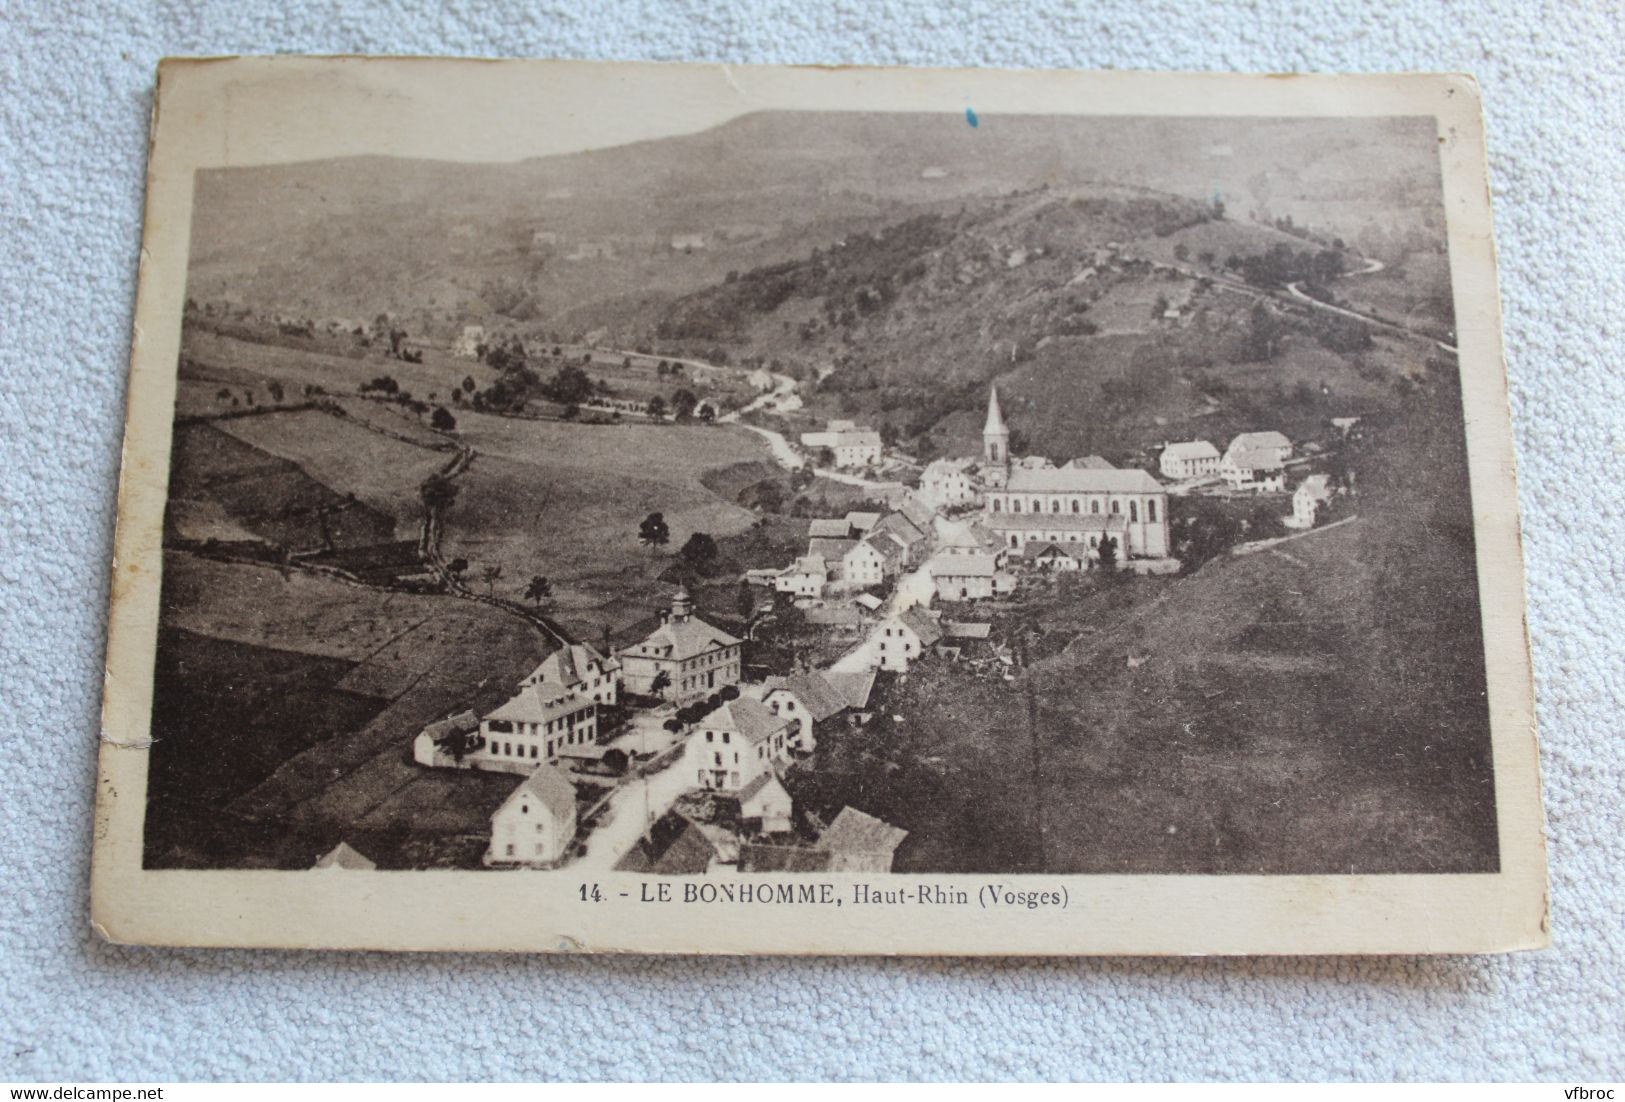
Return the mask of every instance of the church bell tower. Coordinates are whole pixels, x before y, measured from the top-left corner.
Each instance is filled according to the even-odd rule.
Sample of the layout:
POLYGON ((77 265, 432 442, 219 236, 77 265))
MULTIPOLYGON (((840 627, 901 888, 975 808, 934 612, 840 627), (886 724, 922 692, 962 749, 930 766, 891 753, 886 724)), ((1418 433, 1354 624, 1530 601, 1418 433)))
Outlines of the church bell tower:
POLYGON ((984 480, 990 485, 1003 485, 1010 463, 1009 444, 1010 434, 1001 412, 996 386, 990 388, 990 393, 987 416, 983 432, 984 450, 984 480))

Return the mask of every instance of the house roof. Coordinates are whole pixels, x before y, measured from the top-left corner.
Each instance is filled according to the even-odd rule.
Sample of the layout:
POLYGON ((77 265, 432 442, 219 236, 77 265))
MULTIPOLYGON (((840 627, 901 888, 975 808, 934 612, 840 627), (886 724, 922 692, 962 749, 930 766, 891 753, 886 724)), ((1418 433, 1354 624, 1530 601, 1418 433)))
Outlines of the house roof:
POLYGON ((797 558, 791 566, 785 569, 782 573, 786 575, 799 574, 814 574, 827 577, 828 568, 824 559, 817 555, 805 555, 797 558))
POLYGON ((852 598, 854 603, 870 611, 876 611, 884 604, 883 600, 876 595, 864 592, 860 592, 852 598))
POLYGON ((1194 440, 1171 443, 1164 448, 1162 454, 1163 459, 1183 460, 1216 459, 1220 454, 1215 446, 1207 440, 1194 440))
POLYGON ((544 764, 540 766, 516 788, 498 809, 499 815, 511 806, 534 800, 554 815, 575 814, 575 785, 561 772, 553 766, 544 764))
POLYGON ((989 554, 973 553, 941 556, 932 561, 930 571, 933 577, 974 577, 991 576, 997 572, 998 564, 996 556, 989 554))
POLYGON ((854 709, 863 709, 867 707, 876 677, 876 673, 872 668, 860 671, 850 672, 824 671, 822 675, 827 682, 841 693, 848 706, 854 709))
POLYGON ((852 528, 866 532, 875 526, 881 519, 881 514, 877 512, 870 512, 850 511, 844 518, 846 523, 852 528))
POLYGON ((1058 544, 1052 542, 1045 544, 1041 547, 1027 551, 1028 557, 1058 557, 1062 556, 1076 559, 1078 557, 1058 544))
POLYGON ((762 742, 789 725, 789 720, 775 715, 759 701, 746 697, 740 697, 734 700, 723 703, 699 721, 698 726, 702 728, 730 731, 739 735, 751 744, 762 742))
POLYGON ((691 875, 706 872, 716 854, 715 849, 704 833, 690 821, 674 811, 669 811, 652 825, 647 833, 615 864, 616 871, 645 872, 666 875, 691 875))
POLYGON ((830 853, 893 853, 909 833, 847 805, 840 812, 818 840, 817 848, 830 853))
POLYGON ((1296 493, 1311 497, 1317 500, 1325 500, 1331 496, 1329 476, 1322 474, 1313 474, 1306 478, 1296 489, 1296 493))
POLYGON ((829 434, 832 438, 831 447, 871 447, 878 448, 882 445, 879 433, 873 430, 861 429, 841 431, 829 434))
POLYGON ((822 872, 828 869, 831 855, 827 851, 805 847, 744 843, 739 848, 738 869, 742 872, 822 872))
POLYGON ((789 675, 769 682, 769 692, 784 691, 794 695, 815 722, 822 722, 846 708, 849 704, 840 688, 831 683, 825 674, 818 672, 808 672, 789 675))
POLYGON ((925 538, 924 530, 901 512, 893 512, 882 517, 871 532, 872 535, 881 534, 890 535, 906 547, 925 538))
POLYGON ((943 626, 947 638, 962 639, 986 639, 990 637, 991 624, 987 623, 952 622, 944 621, 943 626))
POLYGON ((1291 444, 1288 438, 1278 431, 1268 430, 1238 434, 1231 442, 1227 450, 1232 453, 1252 449, 1290 448, 1291 444))
POLYGON ((911 630, 919 639, 923 646, 929 646, 939 641, 943 635, 939 625, 918 606, 914 606, 901 613, 896 619, 911 630))
POLYGON ((808 624, 830 626, 854 625, 860 623, 862 618, 857 609, 850 606, 839 606, 837 607, 817 607, 805 609, 803 616, 808 624))
MULTIPOLYGON (((742 808, 750 801, 766 791, 772 786, 783 799, 789 800, 789 794, 773 773, 769 771, 761 772, 750 782, 738 791, 737 797, 742 808)), ((768 791, 770 797, 774 794, 768 791)))
POLYGON ((535 723, 545 723, 588 706, 589 702, 577 694, 563 690, 556 685, 526 684, 511 698, 486 716, 486 720, 535 723))
POLYGON ((1034 470, 1020 469, 1012 471, 1007 482, 1007 490, 1013 492, 1063 493, 1162 493, 1162 485, 1147 472, 1138 468, 1109 469, 1059 468, 1034 470))
POLYGON ((633 649, 646 653, 654 650, 656 656, 682 661, 699 655, 717 647, 729 646, 740 643, 739 639, 693 616, 669 619, 633 649))
POLYGON ((808 554, 820 557, 827 562, 838 561, 842 560, 850 549, 856 546, 856 541, 849 539, 814 538, 809 540, 808 554))
POLYGON ((525 680, 525 684, 543 682, 566 687, 584 680, 586 675, 585 668, 590 662, 597 662, 601 668, 607 665, 606 659, 587 643, 572 643, 548 655, 525 680))
POLYGON ((813 538, 827 538, 844 539, 848 538, 850 527, 846 519, 816 518, 809 521, 809 536, 813 538))
POLYGON ((312 867, 318 869, 372 870, 376 868, 376 863, 353 848, 346 842, 340 841, 335 847, 317 860, 312 867))
POLYGON ((479 725, 479 718, 472 710, 466 710, 430 724, 425 727, 422 732, 437 741, 454 734, 466 733, 477 729, 479 725))
POLYGON ((1089 455, 1069 460, 1063 465, 1063 469, 1073 469, 1106 470, 1115 469, 1114 465, 1100 455, 1089 455))
POLYGON ((1227 454, 1226 460, 1229 466, 1238 470, 1277 470, 1283 467, 1278 451, 1262 448, 1247 449, 1235 450, 1227 454))
POLYGON ((1127 529, 1127 517, 1122 514, 1021 513, 1011 514, 993 514, 989 523, 998 530, 1009 531, 1050 530, 1059 531, 1111 531, 1127 529))

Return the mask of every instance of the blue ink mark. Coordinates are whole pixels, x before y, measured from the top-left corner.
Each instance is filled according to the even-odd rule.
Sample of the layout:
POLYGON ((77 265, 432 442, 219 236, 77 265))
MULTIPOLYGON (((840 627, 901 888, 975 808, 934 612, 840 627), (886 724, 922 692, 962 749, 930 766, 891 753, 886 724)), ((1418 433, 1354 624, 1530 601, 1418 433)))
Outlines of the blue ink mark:
POLYGON ((965 113, 967 123, 973 128, 979 127, 979 121, 978 117, 972 108, 967 107, 965 113))

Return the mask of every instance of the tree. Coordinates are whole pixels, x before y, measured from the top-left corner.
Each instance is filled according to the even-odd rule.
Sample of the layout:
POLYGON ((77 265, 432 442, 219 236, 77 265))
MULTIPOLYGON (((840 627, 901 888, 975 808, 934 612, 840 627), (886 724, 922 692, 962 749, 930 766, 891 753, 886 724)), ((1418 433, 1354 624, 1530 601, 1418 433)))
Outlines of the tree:
POLYGON ((671 679, 668 672, 663 669, 657 672, 650 685, 650 696, 659 697, 671 685, 671 679))
POLYGON ((698 399, 694 393, 686 388, 680 388, 672 395, 671 402, 672 410, 677 420, 682 421, 689 419, 693 415, 698 399))
POLYGON ((500 579, 504 568, 499 564, 491 564, 482 568, 480 574, 482 580, 488 585, 488 596, 494 595, 494 588, 496 581, 500 579))
POLYGON ((708 573, 715 568, 718 555, 718 547, 714 539, 709 534, 697 532, 690 536, 679 552, 682 559, 702 574, 708 573))
POLYGON ((736 597, 736 611, 740 617, 747 620, 755 613, 755 596, 750 585, 746 583, 741 583, 738 589, 736 597))
POLYGON ((1257 302, 1251 311, 1245 345, 1245 354, 1248 362, 1267 362, 1273 359, 1279 348, 1283 333, 1283 326, 1274 313, 1262 302, 1257 302))
POLYGON ((280 404, 283 400, 285 391, 283 386, 280 382, 272 381, 267 384, 267 388, 271 396, 274 403, 280 404))
POLYGON ((1098 551, 1098 564, 1100 569, 1107 572, 1116 572, 1118 561, 1118 544, 1116 538, 1106 536, 1101 539, 1098 551))
POLYGON ((452 560, 446 564, 446 570, 454 579, 458 579, 469 570, 469 564, 466 558, 459 557, 452 560))
POLYGON ((462 382, 462 389, 469 393, 473 393, 477 386, 476 382, 472 376, 468 374, 462 382))
POLYGON ((639 530, 639 540, 643 545, 652 549, 657 549, 669 543, 670 537, 669 528, 661 512, 652 512, 641 522, 639 530))
POLYGON ((524 592, 524 598, 532 602, 539 608, 542 602, 552 596, 552 587, 548 577, 536 575, 531 577, 524 592))
POLYGON ((657 395, 648 400, 647 409, 648 414, 652 419, 661 420, 664 418, 666 411, 666 404, 663 398, 657 395))
POLYGON ((456 418, 443 407, 437 407, 431 419, 431 425, 435 430, 443 432, 450 432, 456 429, 456 418))
POLYGON ((444 474, 436 473, 429 476, 420 486, 420 499, 427 510, 433 514, 439 514, 454 503, 458 490, 456 483, 444 474))

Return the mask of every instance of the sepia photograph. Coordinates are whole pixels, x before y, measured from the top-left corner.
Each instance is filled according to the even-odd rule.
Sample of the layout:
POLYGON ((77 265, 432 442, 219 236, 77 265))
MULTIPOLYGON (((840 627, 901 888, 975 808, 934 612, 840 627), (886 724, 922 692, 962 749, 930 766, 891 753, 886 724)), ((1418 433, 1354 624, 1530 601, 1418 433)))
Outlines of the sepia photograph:
MULTIPOLYGON (((1491 666, 1500 645, 1512 711, 1529 706, 1512 474, 1473 475, 1510 445, 1496 329, 1476 327, 1488 357, 1463 365, 1460 272, 1494 312, 1494 269, 1466 255, 1447 191, 1448 129, 1431 110, 1304 111, 1286 87, 1216 114, 1165 77, 1175 106, 1079 112, 995 104, 793 106, 741 90, 723 110, 650 109, 633 93, 564 142, 503 141, 472 156, 355 139, 364 111, 329 135, 171 172, 180 204, 156 420, 147 587, 140 788, 116 793, 135 812, 138 873, 318 872, 335 893, 384 873, 449 873, 578 905, 676 902, 894 908, 903 930, 922 908, 1074 908, 1090 877, 1492 879, 1505 870, 1504 838, 1540 857, 1532 742, 1498 743, 1491 666), (1480 390, 1500 412, 1471 441, 1469 403, 1480 390)), ((678 86, 703 70, 647 66, 628 69, 678 86)), ((256 110, 296 118, 297 93, 256 110)))

